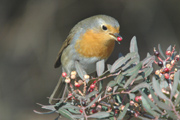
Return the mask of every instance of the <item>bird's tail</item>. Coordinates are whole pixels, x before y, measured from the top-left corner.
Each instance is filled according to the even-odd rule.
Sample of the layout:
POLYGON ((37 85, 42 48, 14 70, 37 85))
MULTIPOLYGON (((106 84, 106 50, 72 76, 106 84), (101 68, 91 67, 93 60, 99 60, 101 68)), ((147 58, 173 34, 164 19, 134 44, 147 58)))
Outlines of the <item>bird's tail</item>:
POLYGON ((49 103, 52 104, 54 104, 58 102, 63 95, 65 90, 65 84, 63 83, 63 79, 62 75, 59 79, 59 80, 54 90, 49 99, 49 103))

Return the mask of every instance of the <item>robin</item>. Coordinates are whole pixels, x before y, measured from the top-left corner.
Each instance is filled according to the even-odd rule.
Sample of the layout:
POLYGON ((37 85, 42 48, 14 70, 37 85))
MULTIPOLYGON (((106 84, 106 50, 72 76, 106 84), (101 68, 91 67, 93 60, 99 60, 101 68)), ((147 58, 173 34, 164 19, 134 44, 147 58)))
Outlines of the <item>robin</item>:
MULTIPOLYGON (((85 71, 89 74, 95 71, 96 67, 96 62, 97 62, 103 59, 106 61, 111 54, 114 48, 115 42, 115 41, 119 41, 118 42, 122 40, 122 38, 119 34, 120 25, 119 24, 117 20, 112 17, 105 15, 96 15, 91 17, 90 17, 83 20, 76 24, 71 30, 67 38, 64 42, 58 54, 54 67, 57 68, 61 66, 62 66, 62 71, 67 73, 68 77, 72 71, 76 70, 75 69, 75 61, 78 61, 85 71)), ((51 96, 50 97, 49 102, 50 104, 54 104, 58 101, 53 98, 57 98, 61 97, 64 90, 65 84, 62 82, 63 80, 62 76, 61 76, 51 96)))

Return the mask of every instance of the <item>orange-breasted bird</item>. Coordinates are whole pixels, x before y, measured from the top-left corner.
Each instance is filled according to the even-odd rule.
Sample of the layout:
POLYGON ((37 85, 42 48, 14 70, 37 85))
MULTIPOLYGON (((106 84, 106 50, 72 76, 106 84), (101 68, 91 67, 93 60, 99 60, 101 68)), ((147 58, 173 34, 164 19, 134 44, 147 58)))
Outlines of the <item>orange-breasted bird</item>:
MULTIPOLYGON (((71 30, 67 38, 64 42, 58 54, 54 67, 56 68, 60 66, 62 66, 62 71, 67 73, 68 77, 72 71, 76 70, 75 69, 75 61, 78 61, 79 63, 88 74, 95 72, 96 66, 96 62, 97 62, 103 59, 106 61, 111 54, 113 50, 115 45, 115 41, 119 41, 123 40, 119 33, 120 26, 117 20, 112 17, 105 15, 96 15, 91 17, 90 17, 83 20, 76 24, 71 30)), ((53 98, 57 98, 61 97, 64 90, 65 84, 61 81, 63 80, 62 76, 61 76, 51 96, 50 95, 49 104, 53 104, 58 101, 53 100, 53 98)))

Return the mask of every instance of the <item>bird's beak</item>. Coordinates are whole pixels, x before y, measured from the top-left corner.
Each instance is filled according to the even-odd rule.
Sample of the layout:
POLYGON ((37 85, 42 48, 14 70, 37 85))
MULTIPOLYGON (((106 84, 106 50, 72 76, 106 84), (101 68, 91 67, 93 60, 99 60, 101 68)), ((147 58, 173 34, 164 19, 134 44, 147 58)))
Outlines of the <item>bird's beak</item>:
POLYGON ((120 44, 120 40, 121 42, 123 38, 122 37, 119 33, 113 33, 115 34, 110 33, 111 37, 112 35, 113 37, 118 43, 119 44, 120 44))

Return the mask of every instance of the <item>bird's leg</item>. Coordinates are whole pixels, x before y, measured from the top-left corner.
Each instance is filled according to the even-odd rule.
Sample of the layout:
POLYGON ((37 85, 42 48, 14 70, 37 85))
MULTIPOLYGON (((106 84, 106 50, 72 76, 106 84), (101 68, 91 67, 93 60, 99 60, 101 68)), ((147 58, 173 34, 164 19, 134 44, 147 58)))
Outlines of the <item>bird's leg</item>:
POLYGON ((67 89, 67 82, 65 85, 64 91, 62 97, 62 101, 64 101, 65 96, 67 89))

